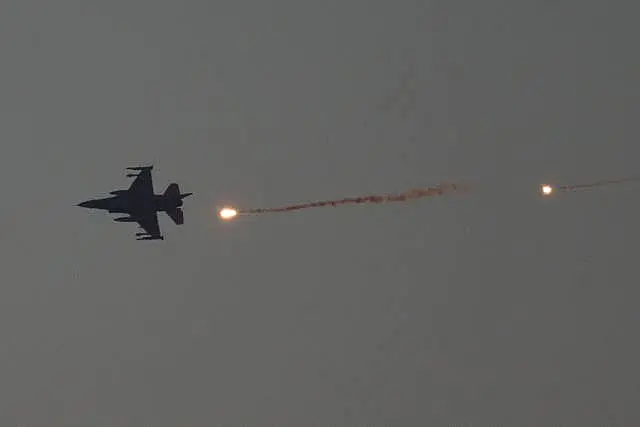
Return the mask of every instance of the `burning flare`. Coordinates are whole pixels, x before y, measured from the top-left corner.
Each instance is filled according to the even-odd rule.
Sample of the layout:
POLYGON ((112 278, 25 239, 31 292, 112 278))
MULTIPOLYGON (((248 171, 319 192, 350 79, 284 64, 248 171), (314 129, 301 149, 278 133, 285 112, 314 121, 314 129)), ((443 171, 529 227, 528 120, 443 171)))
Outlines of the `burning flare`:
POLYGON ((224 220, 229 220, 233 218, 237 215, 238 211, 234 209, 229 207, 224 207, 226 208, 221 209, 219 213, 220 218, 224 220))
POLYGON ((612 180, 604 180, 591 183, 570 185, 550 186, 552 185, 545 184, 541 186, 541 190, 542 194, 546 196, 551 195, 554 191, 565 192, 570 192, 593 189, 598 187, 602 187, 615 184, 627 183, 628 182, 639 181, 640 177, 630 177, 626 178, 612 180))

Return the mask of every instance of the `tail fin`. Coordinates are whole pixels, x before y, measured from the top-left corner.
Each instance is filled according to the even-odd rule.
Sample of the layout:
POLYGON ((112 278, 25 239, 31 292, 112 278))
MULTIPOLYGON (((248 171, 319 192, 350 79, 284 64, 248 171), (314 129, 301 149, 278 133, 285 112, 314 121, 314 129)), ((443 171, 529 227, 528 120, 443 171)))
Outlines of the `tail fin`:
POLYGON ((172 198, 180 198, 181 193, 179 187, 177 183, 173 183, 169 184, 164 193, 164 196, 168 196, 172 198))
POLYGON ((177 208, 174 210, 165 212, 167 213, 167 214, 173 221, 176 225, 180 225, 184 224, 184 214, 181 208, 177 208))

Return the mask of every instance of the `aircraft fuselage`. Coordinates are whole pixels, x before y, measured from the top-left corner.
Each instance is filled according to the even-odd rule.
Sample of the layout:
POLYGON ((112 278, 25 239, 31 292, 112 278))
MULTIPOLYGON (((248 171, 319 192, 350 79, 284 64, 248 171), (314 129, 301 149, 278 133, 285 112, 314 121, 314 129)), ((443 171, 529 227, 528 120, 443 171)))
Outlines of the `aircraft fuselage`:
POLYGON ((149 211, 154 212, 169 212, 179 207, 183 206, 182 196, 178 198, 155 194, 150 197, 143 198, 137 195, 133 198, 127 194, 98 199, 89 200, 79 204, 82 207, 94 209, 106 210, 112 213, 126 213, 145 212, 149 211))

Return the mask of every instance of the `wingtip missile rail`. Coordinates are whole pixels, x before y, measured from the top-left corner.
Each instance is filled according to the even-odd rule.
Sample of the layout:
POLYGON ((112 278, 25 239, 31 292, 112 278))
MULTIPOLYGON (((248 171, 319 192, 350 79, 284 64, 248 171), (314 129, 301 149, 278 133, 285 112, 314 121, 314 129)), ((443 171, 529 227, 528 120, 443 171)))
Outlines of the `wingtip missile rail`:
POLYGON ((146 235, 148 236, 138 237, 136 240, 140 241, 145 240, 164 240, 164 236, 152 236, 146 235))
POLYGON ((129 167, 125 168, 128 170, 139 171, 150 171, 153 169, 153 165, 149 165, 147 166, 141 166, 129 167))

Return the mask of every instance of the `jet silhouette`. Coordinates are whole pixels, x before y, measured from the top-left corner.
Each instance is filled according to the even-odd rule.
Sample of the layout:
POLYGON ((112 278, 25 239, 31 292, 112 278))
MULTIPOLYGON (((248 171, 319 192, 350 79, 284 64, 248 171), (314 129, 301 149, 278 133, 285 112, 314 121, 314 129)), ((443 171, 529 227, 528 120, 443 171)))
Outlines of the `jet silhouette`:
POLYGON ((182 209, 183 199, 193 193, 181 193, 178 184, 170 183, 163 194, 154 194, 151 171, 154 166, 150 166, 130 167, 126 170, 141 171, 137 173, 128 173, 126 177, 136 177, 128 189, 111 191, 112 197, 88 200, 77 205, 85 208, 105 210, 111 213, 122 213, 130 215, 113 219, 118 222, 136 222, 144 232, 136 232, 137 240, 165 240, 160 232, 157 213, 164 212, 178 225, 182 225, 184 221, 184 215, 182 209))

